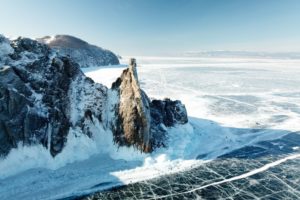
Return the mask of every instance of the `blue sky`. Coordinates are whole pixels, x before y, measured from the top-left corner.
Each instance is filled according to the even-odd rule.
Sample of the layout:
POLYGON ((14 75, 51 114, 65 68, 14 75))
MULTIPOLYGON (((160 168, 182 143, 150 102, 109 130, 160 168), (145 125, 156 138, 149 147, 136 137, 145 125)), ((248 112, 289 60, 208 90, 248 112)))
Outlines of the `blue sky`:
POLYGON ((14 36, 39 37, 47 35, 66 34, 77 36, 89 42, 114 51, 122 55, 158 55, 175 54, 190 51, 217 50, 279 51, 300 51, 300 0, 104 0, 0 0, 0 32, 8 36, 14 36))

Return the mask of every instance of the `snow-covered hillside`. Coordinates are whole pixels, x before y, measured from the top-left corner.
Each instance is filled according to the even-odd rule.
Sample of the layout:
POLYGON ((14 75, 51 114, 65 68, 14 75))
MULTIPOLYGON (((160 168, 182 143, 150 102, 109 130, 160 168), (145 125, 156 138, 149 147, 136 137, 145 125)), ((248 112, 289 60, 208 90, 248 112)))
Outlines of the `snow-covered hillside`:
POLYGON ((80 39, 73 36, 67 35, 58 35, 54 36, 48 36, 41 38, 37 38, 38 41, 46 44, 55 49, 59 51, 60 54, 67 56, 69 56, 83 68, 94 66, 100 66, 115 65, 119 64, 118 58, 114 53, 110 51, 94 45, 92 45, 80 39))

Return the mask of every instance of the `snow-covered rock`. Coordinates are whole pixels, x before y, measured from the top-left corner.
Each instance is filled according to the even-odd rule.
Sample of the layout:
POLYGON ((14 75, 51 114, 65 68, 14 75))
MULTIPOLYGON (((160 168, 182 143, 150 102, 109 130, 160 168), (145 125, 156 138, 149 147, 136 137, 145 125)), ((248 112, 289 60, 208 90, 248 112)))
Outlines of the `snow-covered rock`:
POLYGON ((80 39, 73 36, 65 35, 57 35, 52 37, 48 36, 42 38, 38 38, 37 40, 48 45, 52 48, 57 50, 60 54, 65 56, 69 56, 83 68, 88 67, 102 66, 111 65, 118 65, 119 63, 118 57, 114 53, 110 51, 88 43, 80 39))
POLYGON ((135 60, 132 60, 128 69, 124 70, 122 75, 113 85, 112 89, 95 82, 83 74, 79 66, 72 58, 62 55, 45 44, 26 38, 20 38, 10 41, 4 38, 0 42, 0 47, 5 47, 0 50, 2 54, 0 66, 0 155, 7 155, 12 148, 17 148, 20 144, 27 145, 41 144, 48 149, 53 157, 62 151, 71 133, 76 138, 83 134, 93 139, 98 133, 113 134, 114 141, 119 145, 134 146, 145 152, 150 152, 159 146, 163 146, 167 133, 166 128, 178 124, 183 124, 187 122, 187 116, 184 105, 177 101, 163 100, 165 101, 155 100, 151 101, 140 88, 137 76, 135 60))
POLYGON ((7 60, 8 54, 9 54, 13 53, 13 49, 10 45, 10 44, 9 40, 2 35, 0 33, 0 63, 1 65, 5 64, 6 60, 7 60))

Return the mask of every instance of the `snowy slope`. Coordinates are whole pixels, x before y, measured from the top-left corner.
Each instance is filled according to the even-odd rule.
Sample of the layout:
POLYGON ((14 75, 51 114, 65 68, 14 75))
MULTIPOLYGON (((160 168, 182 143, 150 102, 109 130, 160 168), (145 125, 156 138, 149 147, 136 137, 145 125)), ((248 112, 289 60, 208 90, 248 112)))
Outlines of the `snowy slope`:
POLYGON ((64 55, 69 56, 78 63, 81 67, 86 68, 86 67, 114 65, 119 64, 118 57, 114 53, 110 51, 94 45, 89 44, 81 39, 68 35, 58 35, 54 36, 47 36, 42 38, 38 38, 37 40, 48 45, 52 48, 58 50, 60 54, 64 55))

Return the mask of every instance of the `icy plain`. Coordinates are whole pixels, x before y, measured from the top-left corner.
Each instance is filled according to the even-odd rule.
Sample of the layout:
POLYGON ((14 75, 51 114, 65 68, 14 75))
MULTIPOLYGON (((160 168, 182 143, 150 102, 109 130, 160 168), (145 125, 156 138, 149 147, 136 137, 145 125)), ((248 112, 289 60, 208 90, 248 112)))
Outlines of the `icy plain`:
MULTIPOLYGON (((239 162, 235 157, 248 155, 246 151, 242 153, 234 151, 243 148, 257 146, 267 148, 263 141, 270 141, 281 150, 286 148, 280 139, 292 134, 297 136, 300 129, 300 60, 291 59, 261 58, 207 58, 185 57, 136 57, 138 64, 138 70, 141 86, 150 97, 180 99, 186 106, 189 116, 189 123, 181 128, 176 127, 169 130, 168 148, 158 150, 150 155, 142 154, 134 149, 118 148, 112 143, 112 137, 108 134, 100 135, 94 140, 83 136, 75 138, 70 137, 67 146, 62 153, 53 160, 46 150, 39 146, 31 147, 21 147, 12 151, 6 159, 0 161, 0 199, 56 199, 79 196, 121 185, 142 182, 146 185, 131 185, 139 189, 146 189, 151 193, 139 198, 164 198, 183 197, 212 186, 219 187, 226 183, 245 179, 290 161, 299 163, 299 141, 294 138, 287 148, 286 154, 256 160, 257 165, 239 162), (190 175, 189 181, 198 180, 198 184, 190 183, 176 191, 177 186, 171 187, 170 182, 166 182, 168 192, 153 193, 153 188, 149 187, 154 182, 144 182, 153 178, 160 183, 159 176, 171 174, 167 179, 190 175), (226 164, 234 169, 230 164, 235 163, 239 166, 249 164, 245 167, 240 167, 237 174, 231 172, 227 174, 213 173, 218 168, 223 169, 226 164), (213 174, 210 179, 199 178, 191 170, 204 168, 196 173, 207 170, 213 174), (221 161, 215 158, 224 156, 234 161, 221 161)), ((85 74, 93 79, 110 87, 111 83, 119 76, 126 65, 88 68, 84 69, 85 74)), ((299 195, 299 191, 291 186, 295 193, 299 195)), ((133 188, 124 190, 134 193, 133 188)), ((105 193, 101 197, 105 198, 110 195, 105 193)), ((131 196, 120 196, 125 199, 131 196)), ((259 183, 251 179, 253 184, 259 183)), ((253 149, 248 150, 253 154, 253 149)), ((114 192, 119 195, 124 193, 114 192)), ((255 150, 254 153, 262 153, 255 150)), ((127 62, 126 57, 123 63, 127 62)))

